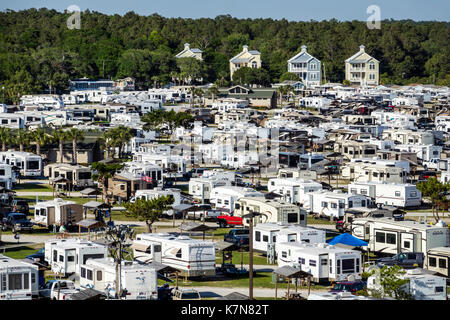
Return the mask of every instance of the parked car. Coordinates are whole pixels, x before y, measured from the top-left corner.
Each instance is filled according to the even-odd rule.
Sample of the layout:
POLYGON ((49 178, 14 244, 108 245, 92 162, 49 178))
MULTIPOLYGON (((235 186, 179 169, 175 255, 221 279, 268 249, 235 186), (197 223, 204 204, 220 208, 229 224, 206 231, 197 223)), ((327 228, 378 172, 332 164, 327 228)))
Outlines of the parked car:
POLYGON ((224 235, 224 241, 233 243, 238 246, 242 246, 250 244, 249 243, 249 229, 246 229, 243 228, 239 229, 232 229, 229 233, 224 235))
POLYGON ((381 258, 377 260, 377 264, 379 267, 388 266, 398 265, 405 269, 409 269, 418 267, 423 268, 424 260, 424 254, 421 252, 408 252, 406 253, 400 253, 395 255, 391 257, 381 258))
POLYGON ((168 283, 163 285, 164 286, 158 287, 157 293, 158 291, 158 300, 172 300, 172 292, 174 288, 170 288, 168 283))
POLYGON ((48 280, 45 284, 39 291, 39 296, 45 299, 58 300, 68 300, 68 298, 71 294, 79 292, 79 290, 75 288, 74 282, 70 280, 48 280))
POLYGON ((192 219, 207 220, 214 220, 218 218, 223 212, 219 210, 213 209, 212 208, 210 204, 199 204, 195 206, 197 206, 199 211, 188 211, 186 214, 186 218, 192 219))
POLYGON ((360 280, 358 281, 344 281, 336 282, 335 284, 329 292, 331 293, 346 292, 350 292, 353 294, 357 292, 358 291, 363 290, 365 289, 367 285, 365 281, 360 280))
POLYGON ((222 215, 217 217, 217 221, 220 227, 222 228, 230 226, 241 226, 243 225, 243 221, 242 217, 230 216, 226 215, 222 215))
POLYGON ((201 297, 198 291, 193 289, 175 289, 172 294, 173 300, 201 300, 201 297))
POLYGON ((26 215, 30 214, 29 213, 29 206, 27 201, 25 200, 13 200, 11 205, 15 212, 23 213, 26 215))
POLYGON ((27 259, 33 260, 32 261, 46 266, 47 264, 48 266, 48 262, 45 261, 45 248, 43 247, 34 253, 30 255, 26 256, 26 260, 27 259))
POLYGON ((1 226, 3 231, 7 231, 9 229, 13 231, 13 232, 22 231, 32 231, 33 229, 33 224, 30 219, 28 219, 26 215, 23 213, 14 212, 6 215, 1 221, 1 226))

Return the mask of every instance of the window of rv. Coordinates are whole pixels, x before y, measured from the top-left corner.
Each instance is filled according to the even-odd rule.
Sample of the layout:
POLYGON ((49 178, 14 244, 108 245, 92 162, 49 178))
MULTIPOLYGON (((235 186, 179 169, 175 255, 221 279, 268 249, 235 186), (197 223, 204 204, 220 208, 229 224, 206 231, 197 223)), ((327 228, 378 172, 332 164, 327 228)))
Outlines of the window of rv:
POLYGON ((309 266, 316 266, 317 263, 316 260, 309 260, 309 266))
POLYGON ((288 213, 287 217, 288 223, 294 223, 298 222, 298 217, 297 213, 288 213))
POLYGON ((255 234, 255 241, 260 242, 261 240, 261 233, 260 231, 256 231, 255 234))
POLYGON ((39 168, 39 161, 37 160, 29 160, 31 161, 27 161, 27 169, 34 170, 38 170, 39 168))
POLYGON ((382 232, 376 232, 376 242, 381 243, 386 243, 386 234, 382 232))
POLYGON ((182 251, 180 248, 176 254, 177 259, 178 258, 182 258, 182 251))
POLYGON ((391 244, 396 244, 396 234, 388 233, 386 233, 386 243, 391 244))
POLYGON ((8 289, 11 290, 17 290, 28 289, 29 285, 28 274, 18 273, 14 273, 12 274, 8 274, 8 289))
POLYGON ((355 259, 343 259, 342 262, 342 273, 354 273, 355 271, 355 259))
POLYGON ((429 266, 432 267, 436 267, 437 265, 437 259, 433 257, 429 257, 429 266))
POLYGON ((441 258, 439 258, 439 268, 447 268, 446 260, 441 258))
POLYGON ((268 242, 268 236, 267 235, 263 235, 263 242, 268 242))
POLYGON ((80 172, 78 176, 79 176, 79 179, 90 179, 91 177, 91 172, 80 172))
POLYGON ((86 269, 82 267, 81 268, 80 277, 82 278, 86 278, 86 269))

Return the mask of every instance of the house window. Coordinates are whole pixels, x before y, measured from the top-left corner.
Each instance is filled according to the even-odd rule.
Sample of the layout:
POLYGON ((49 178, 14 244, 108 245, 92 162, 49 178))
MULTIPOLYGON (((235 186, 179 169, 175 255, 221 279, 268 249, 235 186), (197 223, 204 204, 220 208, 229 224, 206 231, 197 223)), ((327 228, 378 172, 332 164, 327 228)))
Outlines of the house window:
POLYGON ((254 61, 252 63, 252 68, 255 68, 253 69, 257 68, 257 63, 258 62, 254 61))
POLYGON ((375 70, 375 64, 373 61, 369 63, 369 69, 371 70, 375 70))

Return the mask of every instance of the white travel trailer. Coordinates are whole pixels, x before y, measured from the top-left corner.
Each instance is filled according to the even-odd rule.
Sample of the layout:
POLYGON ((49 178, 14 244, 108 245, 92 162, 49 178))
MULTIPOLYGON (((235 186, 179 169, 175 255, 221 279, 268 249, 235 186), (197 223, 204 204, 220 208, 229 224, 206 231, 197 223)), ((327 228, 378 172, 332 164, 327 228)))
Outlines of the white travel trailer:
POLYGON ((326 243, 326 231, 318 229, 306 227, 297 224, 279 223, 263 223, 256 225, 253 229, 253 249, 263 253, 267 253, 269 247, 275 248, 277 243, 290 242, 313 243, 326 243))
POLYGON ((386 254, 397 254, 403 252, 422 252, 426 255, 429 249, 437 247, 449 247, 450 230, 443 223, 431 225, 410 220, 400 221, 396 221, 392 218, 357 218, 352 221, 352 234, 356 237, 369 243, 368 247, 370 251, 386 254))
POLYGON ((285 243, 278 243, 276 247, 277 259, 278 266, 281 267, 286 265, 296 267, 312 275, 313 282, 330 281, 342 281, 352 279, 361 279, 361 254, 359 251, 346 249, 336 246, 329 245, 325 243, 312 244, 308 244, 296 242, 289 242, 285 243))
MULTIPOLYGON (((75 165, 62 163, 55 163, 53 164, 48 164, 44 169, 44 175, 49 178, 49 184, 52 184, 55 179, 59 177, 63 177, 70 181, 71 186, 78 189, 83 189, 89 187, 93 187, 95 184, 92 178, 92 172, 90 168, 79 165, 75 165)), ((64 181, 64 185, 66 184, 64 181)))
POLYGON ((65 276, 75 273, 79 274, 80 270, 80 266, 86 264, 87 259, 101 259, 107 257, 107 247, 84 239, 79 239, 72 238, 68 239, 53 239, 45 242, 45 261, 50 265, 53 272, 65 276))
POLYGON ((210 178, 206 178, 200 177, 202 178, 191 178, 189 181, 189 194, 195 198, 201 200, 209 200, 211 192, 214 188, 226 186, 231 186, 231 181, 227 179, 218 179, 214 177, 210 178))
POLYGON ((145 177, 149 177, 153 180, 150 181, 158 186, 162 186, 164 180, 162 167, 154 164, 148 163, 136 162, 126 162, 123 171, 128 172, 134 175, 142 178, 145 177))
POLYGON ((25 125, 24 119, 19 115, 17 114, 4 113, 0 113, 0 126, 12 129, 24 129, 25 125))
POLYGON ((418 159, 420 159, 423 161, 428 162, 432 160, 430 159, 440 158, 441 156, 442 150, 442 146, 435 145, 431 144, 426 145, 422 144, 411 145, 407 144, 402 144, 404 145, 396 145, 396 149, 400 151, 408 152, 412 152, 416 153, 418 159))
POLYGON ((354 182, 348 185, 348 189, 349 193, 354 194, 368 195, 373 199, 375 203, 400 207, 411 207, 420 206, 422 199, 421 192, 412 184, 401 184, 381 182, 354 182))
MULTIPOLYGON (((177 206, 181 204, 181 191, 180 189, 172 188, 163 189, 158 187, 158 188, 153 189, 141 190, 137 190, 135 194, 135 196, 130 199, 130 202, 134 202, 138 199, 142 199, 149 200, 160 197, 161 196, 170 196, 172 197, 174 201, 172 205, 170 206, 177 206)), ((169 210, 165 211, 164 214, 171 216, 172 216, 173 212, 173 208, 169 210)))
POLYGON ((25 262, 16 260, 0 254, 0 300, 32 300, 33 297, 38 295, 39 286, 38 281, 38 266, 25 262))
POLYGON ((192 239, 187 236, 177 236, 167 233, 145 233, 143 234, 138 234, 132 245, 134 255, 134 259, 140 262, 145 263, 156 261, 180 270, 183 274, 189 277, 204 276, 214 276, 216 271, 215 268, 215 246, 214 242, 192 239))
POLYGON ((5 188, 8 189, 12 190, 13 186, 16 181, 15 180, 15 175, 12 169, 12 166, 7 164, 0 163, 0 186, 5 188))
MULTIPOLYGON (((405 274, 401 276, 402 279, 409 280, 401 289, 410 294, 414 300, 447 300, 446 283, 446 278, 444 277, 424 273, 422 269, 408 269, 405 274)), ((367 279, 367 287, 369 291, 375 291, 383 293, 382 287, 380 283, 381 279, 379 273, 376 273, 367 279)))
POLYGON ((427 269, 431 271, 436 272, 440 275, 450 278, 450 247, 436 247, 427 251, 427 255, 425 264, 427 269))
MULTIPOLYGON (((158 296, 157 289, 157 273, 155 269, 146 265, 140 264, 134 261, 123 261, 120 268, 121 280, 121 288, 126 291, 126 300, 157 300, 158 296)), ((88 259, 85 264, 80 266, 80 286, 84 288, 91 288, 103 292, 107 291, 110 296, 114 297, 116 294, 116 264, 112 258, 107 258, 103 259, 88 259)))
POLYGON ((0 162, 12 165, 20 168, 20 172, 21 176, 28 177, 38 177, 42 175, 42 167, 43 169, 42 161, 42 157, 31 153, 25 152, 9 151, 4 152, 0 152, 0 162))
POLYGON ((158 166, 162 168, 164 173, 164 178, 178 178, 183 176, 186 172, 186 163, 185 159, 181 156, 170 155, 162 154, 156 154, 151 152, 149 153, 137 153, 133 155, 133 161, 146 163, 147 164, 152 164, 158 166))
POLYGON ((233 212, 234 208, 235 201, 243 197, 264 197, 264 193, 258 192, 251 188, 232 186, 223 186, 221 187, 216 187, 211 190, 210 197, 210 203, 214 204, 215 208, 224 211, 229 212, 233 212))
POLYGON ((306 197, 305 196, 306 193, 311 192, 322 190, 322 185, 316 181, 310 180, 291 178, 280 179, 278 178, 269 179, 268 186, 268 191, 276 193, 282 195, 284 200, 287 202, 295 204, 300 204, 304 203, 306 197))
POLYGON ((334 192, 322 190, 320 191, 310 192, 305 195, 306 199, 304 206, 307 211, 314 214, 331 218, 340 218, 344 216, 346 210, 352 208, 366 208, 370 206, 371 202, 370 198, 367 196, 355 194, 346 194, 335 190, 334 192))
POLYGON ((83 219, 83 209, 82 205, 77 203, 73 201, 65 201, 59 198, 55 198, 54 200, 49 201, 37 202, 35 206, 34 221, 38 225, 50 228, 54 225, 59 226, 64 226, 69 228, 75 226, 75 224, 83 219))

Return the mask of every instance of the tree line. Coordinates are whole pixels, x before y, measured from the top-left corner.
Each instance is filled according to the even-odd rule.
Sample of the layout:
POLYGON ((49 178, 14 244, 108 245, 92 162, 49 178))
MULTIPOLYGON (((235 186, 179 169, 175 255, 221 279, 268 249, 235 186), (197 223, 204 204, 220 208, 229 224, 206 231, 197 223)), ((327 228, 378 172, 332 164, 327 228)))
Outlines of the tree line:
POLYGON ((186 78, 199 79, 224 85, 229 84, 229 60, 242 50, 242 45, 247 44, 249 49, 261 51, 262 71, 251 75, 252 81, 264 84, 278 82, 287 72, 287 61, 301 50, 302 45, 308 45, 308 52, 323 62, 327 81, 343 82, 345 69, 344 61, 358 51, 359 45, 364 44, 368 53, 380 60, 381 82, 385 84, 430 83, 441 85, 450 85, 450 27, 448 22, 422 22, 385 20, 381 22, 381 29, 368 29, 365 22, 359 21, 340 22, 336 20, 302 22, 267 19, 239 19, 226 15, 198 19, 166 18, 156 14, 143 16, 131 11, 122 16, 86 11, 81 13, 81 29, 68 30, 66 23, 71 14, 45 9, 31 9, 16 12, 9 10, 0 13, 0 82, 6 102, 17 102, 20 94, 47 92, 61 93, 68 89, 68 79, 82 77, 115 79, 127 76, 135 77, 139 89, 171 83, 179 83, 186 78), (203 50, 203 63, 187 58, 181 61, 174 56, 182 51, 186 42, 190 43, 191 47, 203 50))

